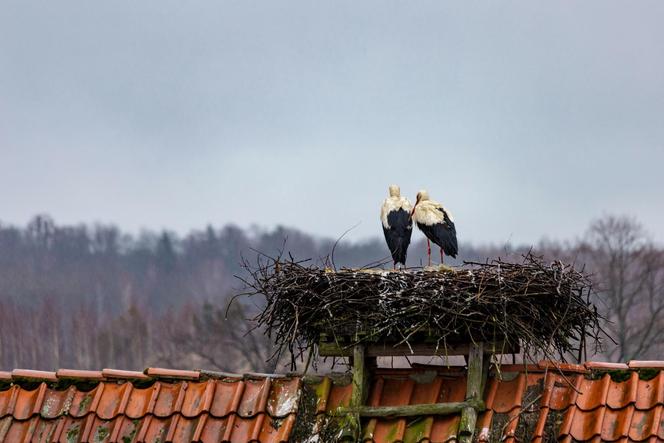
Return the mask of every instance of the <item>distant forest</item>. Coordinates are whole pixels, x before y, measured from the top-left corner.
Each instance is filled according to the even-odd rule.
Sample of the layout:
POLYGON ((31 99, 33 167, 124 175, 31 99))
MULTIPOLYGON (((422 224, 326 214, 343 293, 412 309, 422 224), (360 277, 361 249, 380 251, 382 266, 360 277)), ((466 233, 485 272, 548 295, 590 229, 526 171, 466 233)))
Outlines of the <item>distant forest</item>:
MULTIPOLYGON (((98 369, 107 367, 138 370, 155 365, 182 368, 199 368, 228 371, 283 371, 279 362, 267 361, 273 351, 269 339, 260 331, 253 331, 250 320, 262 301, 245 299, 227 308, 229 299, 242 287, 236 276, 243 275, 242 260, 255 261, 257 252, 275 256, 281 251, 321 264, 333 249, 336 239, 315 237, 294 229, 280 227, 271 230, 245 229, 236 226, 208 227, 181 237, 167 231, 130 235, 111 225, 57 225, 49 216, 38 216, 22 227, 0 224, 0 371, 21 368, 52 370, 59 368, 98 369)), ((606 326, 616 343, 607 340, 603 358, 619 361, 660 356, 664 339, 664 251, 650 240, 640 223, 628 217, 607 216, 594 222, 575 241, 567 243, 542 242, 531 249, 548 259, 561 259, 592 272, 598 291, 598 306, 607 319, 606 326)), ((389 262, 389 253, 382 237, 358 243, 339 241, 333 256, 337 267, 356 267, 378 262, 389 262)), ((498 256, 515 260, 532 246, 514 248, 490 246, 484 248, 462 242, 459 257, 448 264, 457 265, 465 260, 484 261, 498 256)), ((426 245, 419 235, 409 249, 409 266, 419 266, 426 261, 426 245)))

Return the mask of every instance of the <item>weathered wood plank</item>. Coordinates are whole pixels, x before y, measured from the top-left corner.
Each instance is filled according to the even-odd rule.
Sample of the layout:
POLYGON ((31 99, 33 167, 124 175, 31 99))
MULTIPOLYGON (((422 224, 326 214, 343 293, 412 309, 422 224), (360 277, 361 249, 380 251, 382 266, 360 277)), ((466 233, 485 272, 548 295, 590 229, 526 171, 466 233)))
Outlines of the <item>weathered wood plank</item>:
POLYGON ((357 414, 362 417, 403 417, 416 416, 439 415, 449 415, 461 412, 468 407, 479 410, 484 410, 484 403, 480 400, 473 399, 462 402, 439 403, 397 406, 387 406, 379 407, 361 406, 357 408, 339 408, 331 413, 334 415, 357 414))
POLYGON ((353 349, 352 366, 353 364, 352 385, 351 397, 348 410, 351 411, 342 418, 339 437, 348 438, 355 441, 359 441, 361 430, 361 422, 359 413, 357 412, 365 402, 368 395, 368 391, 369 377, 365 352, 365 347, 362 345, 355 345, 353 349))
POLYGON ((355 408, 364 404, 368 394, 368 376, 365 355, 365 347, 362 345, 356 345, 353 349, 353 385, 350 403, 350 408, 355 408))
MULTIPOLYGON (((473 400, 481 400, 482 396, 481 390, 483 385, 484 366, 483 361, 484 354, 483 343, 480 342, 475 344, 471 344, 468 356, 468 365, 467 384, 466 401, 473 400)), ((458 434, 460 443, 470 443, 472 442, 477 420, 477 410, 471 406, 467 406, 462 411, 458 434)))
MULTIPOLYGON (((366 344, 366 357, 392 356, 443 356, 468 355, 471 348, 471 344, 448 344, 447 349, 441 345, 438 346, 434 343, 419 343, 413 344, 409 347, 405 344, 396 346, 389 344, 366 344)), ((333 342, 320 341, 318 345, 319 355, 327 357, 341 357, 353 355, 353 347, 333 342)), ((518 349, 508 347, 502 342, 484 344, 483 352, 486 354, 507 354, 518 353, 518 349)))

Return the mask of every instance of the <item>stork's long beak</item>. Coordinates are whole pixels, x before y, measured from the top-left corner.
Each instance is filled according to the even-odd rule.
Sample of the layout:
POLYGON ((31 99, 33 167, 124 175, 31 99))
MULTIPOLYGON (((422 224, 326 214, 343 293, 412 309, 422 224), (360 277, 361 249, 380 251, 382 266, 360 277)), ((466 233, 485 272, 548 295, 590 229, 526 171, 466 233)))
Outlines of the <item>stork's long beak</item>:
POLYGON ((416 199, 415 206, 414 204, 410 214, 411 217, 411 219, 414 213, 416 208, 420 201, 419 194, 416 199))

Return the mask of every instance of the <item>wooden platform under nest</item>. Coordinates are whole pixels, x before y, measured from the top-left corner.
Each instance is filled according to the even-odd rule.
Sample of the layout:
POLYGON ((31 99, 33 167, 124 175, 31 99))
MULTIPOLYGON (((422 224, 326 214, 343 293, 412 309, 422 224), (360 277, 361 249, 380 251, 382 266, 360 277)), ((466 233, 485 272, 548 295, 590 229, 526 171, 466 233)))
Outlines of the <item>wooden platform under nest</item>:
MULTIPOLYGON (((372 343, 364 343, 367 357, 404 356, 446 356, 469 355, 472 342, 459 342, 447 343, 445 347, 434 341, 419 341, 415 338, 407 343, 399 343, 392 341, 384 341, 372 343)), ((357 342, 350 337, 342 337, 341 340, 336 340, 326 334, 322 334, 317 344, 319 357, 347 357, 353 355, 353 345, 357 342)), ((513 344, 504 341, 494 342, 485 342, 484 352, 491 355, 510 354, 518 354, 520 351, 517 340, 513 340, 513 344)))

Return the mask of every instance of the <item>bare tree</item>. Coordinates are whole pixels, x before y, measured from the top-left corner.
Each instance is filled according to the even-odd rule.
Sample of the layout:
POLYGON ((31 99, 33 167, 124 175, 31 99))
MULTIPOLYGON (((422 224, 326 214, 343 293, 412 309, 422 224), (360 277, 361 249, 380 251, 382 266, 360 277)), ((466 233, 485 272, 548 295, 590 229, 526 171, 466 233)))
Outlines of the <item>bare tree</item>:
POLYGON ((184 357, 206 369, 213 369, 232 372, 251 371, 275 372, 277 361, 270 359, 274 350, 271 340, 260 331, 252 329, 252 324, 247 318, 245 307, 239 303, 232 303, 226 312, 226 303, 214 304, 206 302, 196 309, 191 308, 182 310, 178 313, 168 313, 163 322, 165 329, 160 341, 161 345, 156 361, 172 366, 184 357))
POLYGON ((606 327, 617 343, 615 347, 608 345, 607 354, 612 360, 625 361, 634 358, 645 358, 656 355, 664 342, 664 251, 657 248, 637 221, 628 217, 607 216, 592 223, 585 242, 580 246, 580 254, 592 268, 599 287, 599 306, 604 308, 608 323, 606 327))

